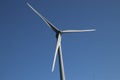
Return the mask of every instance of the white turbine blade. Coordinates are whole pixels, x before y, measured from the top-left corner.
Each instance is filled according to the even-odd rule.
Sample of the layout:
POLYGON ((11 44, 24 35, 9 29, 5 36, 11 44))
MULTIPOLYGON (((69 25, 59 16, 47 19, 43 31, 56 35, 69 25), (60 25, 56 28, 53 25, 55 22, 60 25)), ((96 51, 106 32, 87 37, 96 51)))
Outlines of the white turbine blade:
POLYGON ((58 35, 57 45, 56 43, 56 48, 55 52, 54 57, 52 68, 52 73, 54 70, 56 59, 58 52, 58 48, 60 47, 61 43, 61 34, 58 35))
POLYGON ((42 19, 50 28, 56 32, 59 31, 53 24, 44 17, 36 10, 28 3, 26 4, 29 6, 41 19, 42 17, 42 19))
POLYGON ((69 33, 78 32, 89 32, 97 30, 95 29, 89 29, 87 30, 64 30, 61 32, 65 33, 69 33))

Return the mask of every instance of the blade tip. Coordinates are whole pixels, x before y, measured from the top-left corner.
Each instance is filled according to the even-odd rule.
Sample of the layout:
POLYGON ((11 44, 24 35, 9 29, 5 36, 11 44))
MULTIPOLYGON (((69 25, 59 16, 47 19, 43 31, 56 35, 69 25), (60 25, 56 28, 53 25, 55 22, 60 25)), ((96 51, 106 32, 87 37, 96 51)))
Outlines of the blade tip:
POLYGON ((96 31, 96 29, 91 29, 91 31, 96 31))
POLYGON ((52 72, 54 72, 54 69, 52 67, 52 72))
POLYGON ((93 29, 93 31, 96 31, 96 29, 93 29))
POLYGON ((30 5, 28 4, 30 3, 26 2, 27 5, 30 5))
POLYGON ((32 6, 27 2, 26 3, 31 9, 32 6))

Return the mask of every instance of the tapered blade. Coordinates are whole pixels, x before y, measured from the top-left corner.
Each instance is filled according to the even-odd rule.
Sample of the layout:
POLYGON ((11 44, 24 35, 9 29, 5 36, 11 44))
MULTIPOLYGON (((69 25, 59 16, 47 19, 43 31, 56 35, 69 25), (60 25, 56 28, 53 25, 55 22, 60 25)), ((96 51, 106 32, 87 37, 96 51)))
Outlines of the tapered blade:
POLYGON ((58 29, 49 21, 44 17, 36 10, 28 3, 26 4, 29 6, 41 19, 42 17, 42 19, 50 28, 56 32, 58 32, 60 30, 58 29))
POLYGON ((64 33, 68 33, 81 32, 89 32, 97 30, 95 29, 89 29, 87 30, 65 30, 61 31, 64 33))
POLYGON ((57 45, 56 43, 56 48, 55 52, 54 57, 52 68, 52 73, 54 71, 55 63, 56 63, 56 59, 58 52, 58 48, 60 47, 61 43, 61 34, 59 34, 58 36, 57 45))

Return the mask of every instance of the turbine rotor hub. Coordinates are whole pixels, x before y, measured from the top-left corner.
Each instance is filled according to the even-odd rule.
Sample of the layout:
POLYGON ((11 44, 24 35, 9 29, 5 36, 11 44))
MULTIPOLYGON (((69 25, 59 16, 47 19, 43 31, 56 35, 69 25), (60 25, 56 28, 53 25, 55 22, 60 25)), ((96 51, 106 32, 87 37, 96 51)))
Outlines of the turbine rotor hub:
POLYGON ((57 39, 60 33, 61 35, 61 31, 59 31, 56 33, 56 37, 57 39))

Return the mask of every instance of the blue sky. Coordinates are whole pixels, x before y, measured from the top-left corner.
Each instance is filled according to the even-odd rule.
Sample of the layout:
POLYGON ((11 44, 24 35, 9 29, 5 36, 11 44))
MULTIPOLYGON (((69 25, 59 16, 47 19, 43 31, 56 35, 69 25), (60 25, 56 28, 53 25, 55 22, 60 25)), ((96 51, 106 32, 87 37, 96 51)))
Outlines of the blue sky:
POLYGON ((63 35, 62 40, 62 46, 64 62, 66 78, 66 80, 120 80, 120 30, 120 1, 118 0, 50 0, 14 0, 10 1, 6 0, 1 0, 0 3, 0 80, 49 80, 59 80, 59 76, 58 61, 55 67, 55 71, 53 73, 51 72, 52 64, 56 41, 54 32, 32 11, 25 3, 28 2, 37 10, 50 21, 60 29, 88 29, 95 28, 96 32, 83 33, 67 34, 63 35))

